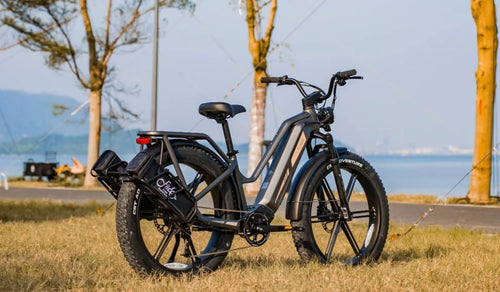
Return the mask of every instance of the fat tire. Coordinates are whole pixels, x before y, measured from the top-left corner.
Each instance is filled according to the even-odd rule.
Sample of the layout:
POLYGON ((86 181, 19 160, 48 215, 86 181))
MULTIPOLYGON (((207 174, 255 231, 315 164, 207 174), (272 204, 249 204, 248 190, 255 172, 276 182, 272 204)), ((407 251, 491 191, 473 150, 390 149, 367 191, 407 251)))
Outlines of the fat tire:
MULTIPOLYGON (((197 265, 185 271, 178 271, 167 268, 154 259, 144 242, 142 238, 138 216, 134 214, 134 208, 141 208, 139 201, 140 192, 137 186, 132 182, 124 182, 121 187, 117 201, 116 218, 116 226, 118 241, 122 251, 130 266, 137 272, 141 274, 150 274, 155 273, 176 275, 187 272, 195 272, 200 271, 209 272, 215 270, 223 261, 226 257, 227 253, 205 258, 197 265)), ((220 160, 202 147, 195 147, 188 145, 179 145, 174 148, 179 163, 189 164, 202 170, 209 176, 208 182, 219 176, 223 171, 223 166, 220 160)), ((234 234, 226 232, 212 231, 212 236, 210 241, 206 246, 211 245, 210 252, 229 250, 234 236, 234 234)), ((237 200, 234 192, 229 182, 220 184, 218 192, 212 191, 212 196, 218 196, 217 200, 221 200, 226 208, 231 209, 237 209, 237 200)), ((145 150, 154 153, 159 153, 159 147, 153 147, 145 150)), ((162 166, 169 164, 168 157, 162 161, 162 166)), ((234 219, 234 215, 229 214, 226 218, 234 219)), ((136 214, 141 213, 137 209, 136 214)))
MULTIPOLYGON (((371 203, 377 210, 377 226, 374 243, 370 244, 362 261, 349 263, 356 264, 370 262, 378 259, 384 247, 387 236, 389 223, 389 208, 386 193, 383 185, 377 173, 369 163, 357 154, 347 151, 339 154, 339 162, 341 170, 345 170, 358 175, 358 180, 363 186, 371 203)), ((303 262, 309 262, 315 260, 325 263, 326 258, 323 252, 317 244, 312 230, 311 221, 311 214, 312 204, 304 203, 302 209, 299 220, 292 220, 291 224, 293 227, 292 235, 298 254, 303 262)), ((324 158, 316 162, 316 167, 311 167, 315 172, 305 184, 304 193, 301 197, 305 202, 312 201, 317 188, 326 175, 332 175, 328 167, 331 161, 327 155, 323 155, 324 158)), ((342 236, 342 230, 338 236, 342 236)))

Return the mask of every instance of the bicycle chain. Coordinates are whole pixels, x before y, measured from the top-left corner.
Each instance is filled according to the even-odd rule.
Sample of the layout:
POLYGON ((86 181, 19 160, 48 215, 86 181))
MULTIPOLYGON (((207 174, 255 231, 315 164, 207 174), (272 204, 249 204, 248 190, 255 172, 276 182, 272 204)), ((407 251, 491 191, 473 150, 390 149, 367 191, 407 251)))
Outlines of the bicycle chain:
POLYGON ((243 213, 247 214, 252 212, 250 211, 234 210, 230 209, 216 208, 212 207, 198 206, 198 208, 203 209, 205 209, 217 211, 230 212, 239 213, 243 213))
MULTIPOLYGON (((198 255, 191 255, 191 259, 195 260, 197 257, 204 256, 213 256, 227 253, 231 252, 238 251, 258 246, 248 245, 250 246, 246 246, 223 251, 212 252, 198 255)), ((248 214, 252 211, 246 211, 229 209, 209 207, 203 206, 198 206, 199 209, 204 209, 218 211, 226 212, 243 213, 248 214)), ((165 230, 166 224, 160 224, 155 217, 154 222, 155 226, 161 234, 165 235, 167 231, 165 230)), ((322 223, 323 227, 327 233, 331 233, 333 229, 329 229, 326 225, 326 223, 322 223)), ((302 203, 309 203, 318 202, 318 200, 311 201, 299 201, 302 203)), ((324 200, 324 202, 339 201, 337 200, 324 200)))

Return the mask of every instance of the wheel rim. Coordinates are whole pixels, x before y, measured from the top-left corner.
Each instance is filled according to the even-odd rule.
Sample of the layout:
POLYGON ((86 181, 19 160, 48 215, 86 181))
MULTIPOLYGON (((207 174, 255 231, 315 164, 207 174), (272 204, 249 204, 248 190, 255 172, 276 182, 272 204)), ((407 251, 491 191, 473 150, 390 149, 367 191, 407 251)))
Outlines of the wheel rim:
MULTIPOLYGON (((169 211, 155 208, 147 194, 139 190, 136 196, 137 208, 136 219, 139 232, 138 237, 149 257, 160 269, 175 272, 183 272, 195 269, 211 258, 202 255, 214 251, 221 239, 224 235, 217 231, 209 230, 199 231, 191 226, 183 225, 168 218, 166 214, 169 211)), ((195 166, 185 164, 181 164, 181 169, 192 194, 198 194, 207 184, 214 179, 201 169, 195 169, 195 166)), ((203 206, 221 208, 221 201, 211 193, 217 193, 216 188, 205 196, 202 201, 203 206)), ((209 210, 202 213, 208 216, 222 217, 221 214, 209 210)), ((172 167, 168 167, 171 172, 174 172, 172 167)))
POLYGON ((344 220, 339 209, 340 203, 332 173, 327 174, 319 185, 313 187, 317 190, 308 205, 310 220, 310 231, 314 240, 314 246, 323 261, 338 261, 347 265, 358 264, 369 256, 376 241, 380 226, 379 222, 380 204, 374 193, 373 186, 356 171, 342 167, 341 171, 350 210, 352 214, 352 220, 344 220))

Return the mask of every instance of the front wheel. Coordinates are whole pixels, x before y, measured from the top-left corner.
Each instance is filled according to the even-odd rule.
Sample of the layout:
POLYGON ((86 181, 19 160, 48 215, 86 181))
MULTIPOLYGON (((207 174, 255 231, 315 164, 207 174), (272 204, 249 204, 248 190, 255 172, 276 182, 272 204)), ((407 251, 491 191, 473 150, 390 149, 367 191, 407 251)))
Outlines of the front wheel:
POLYGON ((292 235, 298 252, 302 260, 306 262, 317 259, 322 262, 334 260, 348 264, 358 264, 362 262, 377 260, 383 249, 387 236, 389 220, 389 210, 386 194, 381 180, 371 165, 358 155, 348 152, 339 153, 339 164, 352 220, 344 219, 341 211, 339 197, 333 174, 333 166, 328 155, 322 155, 323 159, 316 160, 313 174, 307 182, 302 194, 302 207, 300 219, 290 222, 294 228, 292 235), (332 252, 335 246, 335 253, 332 252))

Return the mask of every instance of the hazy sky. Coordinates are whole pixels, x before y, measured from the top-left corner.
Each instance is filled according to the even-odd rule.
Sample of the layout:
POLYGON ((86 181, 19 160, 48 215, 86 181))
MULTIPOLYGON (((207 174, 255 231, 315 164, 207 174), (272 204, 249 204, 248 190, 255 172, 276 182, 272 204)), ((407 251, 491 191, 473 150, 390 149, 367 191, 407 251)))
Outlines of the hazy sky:
MULTIPOLYGON (((268 73, 274 76, 287 75, 325 87, 332 73, 353 68, 366 78, 362 81, 352 81, 340 90, 333 133, 336 138, 357 149, 396 149, 422 147, 444 148, 450 145, 472 149, 475 105, 475 71, 477 62, 475 26, 470 11, 470 1, 442 0, 400 1, 316 1, 283 0, 279 2, 273 37, 274 44, 281 44, 269 58, 268 73), (320 8, 308 16, 321 3, 320 8)), ((204 119, 199 125, 198 105, 203 102, 218 101, 237 84, 242 83, 225 101, 243 105, 249 110, 251 99, 252 68, 247 46, 247 33, 245 19, 228 0, 220 1, 196 1, 197 7, 193 16, 183 12, 165 9, 161 16, 169 21, 162 29, 160 54, 158 130, 206 131, 214 135, 214 140, 223 140, 216 122, 204 119)), ((87 94, 78 87, 73 76, 66 72, 55 72, 45 68, 41 56, 20 48, 0 53, 0 89, 13 89, 36 93, 44 92, 68 96, 84 102, 87 94)), ((138 85, 140 91, 136 96, 126 97, 126 103, 142 116, 142 120, 128 126, 148 129, 150 125, 152 70, 152 45, 148 44, 138 51, 116 55, 111 59, 117 70, 117 80, 130 86, 138 85)), ((294 88, 271 86, 268 94, 266 138, 271 138, 283 120, 301 110, 300 96, 294 88)), ((248 141, 249 113, 239 115, 229 122, 237 144, 248 141)))

